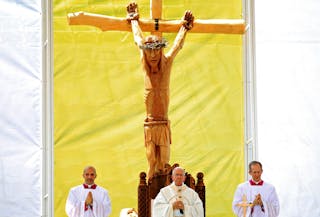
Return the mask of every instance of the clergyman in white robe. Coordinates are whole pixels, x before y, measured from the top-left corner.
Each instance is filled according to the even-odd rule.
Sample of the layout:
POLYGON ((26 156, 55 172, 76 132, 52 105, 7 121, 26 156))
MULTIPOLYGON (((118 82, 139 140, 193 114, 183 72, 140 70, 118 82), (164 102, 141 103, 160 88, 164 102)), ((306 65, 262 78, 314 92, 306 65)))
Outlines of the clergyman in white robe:
POLYGON ((173 182, 169 185, 161 189, 160 191, 154 200, 153 204, 152 213, 152 217, 204 217, 204 213, 203 204, 197 192, 187 186, 182 182, 181 178, 185 181, 185 176, 183 168, 178 167, 173 170, 173 174, 172 176, 173 182))
POLYGON ((274 186, 270 184, 263 181, 261 185, 255 185, 251 184, 252 180, 246 182, 239 185, 235 193, 234 199, 232 205, 234 213, 239 217, 243 217, 243 207, 238 206, 236 205, 242 203, 244 194, 246 196, 246 200, 251 204, 254 200, 256 195, 260 194, 263 202, 263 206, 255 205, 257 206, 248 206, 246 212, 246 217, 277 217, 279 214, 279 202, 277 194, 274 186))
POLYGON ((239 217, 277 217, 279 214, 280 206, 277 194, 274 186, 268 183, 264 182, 261 178, 262 172, 263 172, 262 165, 259 161, 252 161, 249 165, 249 174, 251 175, 252 179, 241 184, 236 189, 232 205, 233 212, 239 217))
POLYGON ((86 184, 82 184, 74 187, 70 190, 67 200, 66 205, 66 212, 69 217, 108 217, 111 212, 111 202, 107 190, 99 186, 93 185, 90 189, 86 184), (93 200, 92 206, 86 206, 85 203, 86 198, 89 192, 93 193, 92 194, 93 200))

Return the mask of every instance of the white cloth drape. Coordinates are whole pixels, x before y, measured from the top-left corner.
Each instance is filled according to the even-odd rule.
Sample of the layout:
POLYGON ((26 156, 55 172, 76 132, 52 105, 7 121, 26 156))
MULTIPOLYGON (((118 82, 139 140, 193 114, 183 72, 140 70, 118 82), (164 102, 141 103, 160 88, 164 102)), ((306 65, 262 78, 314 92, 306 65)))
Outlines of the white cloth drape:
POLYGON ((255 1, 256 7, 256 42, 257 97, 258 155, 264 166, 263 178, 274 184, 279 194, 280 206, 280 217, 320 216, 320 186, 320 177, 318 172, 320 168, 319 156, 320 152, 320 136, 319 132, 320 124, 320 30, 320 2, 316 0, 298 0, 294 1, 286 0, 279 1, 273 0, 271 1, 255 1))
POLYGON ((41 157, 42 153, 41 148, 42 129, 41 122, 41 66, 42 62, 41 49, 41 0, 27 1, 16 1, 2 0, 0 3, 0 196, 0 217, 7 217, 19 216, 30 217, 34 217, 41 216, 41 173, 42 161, 41 157))

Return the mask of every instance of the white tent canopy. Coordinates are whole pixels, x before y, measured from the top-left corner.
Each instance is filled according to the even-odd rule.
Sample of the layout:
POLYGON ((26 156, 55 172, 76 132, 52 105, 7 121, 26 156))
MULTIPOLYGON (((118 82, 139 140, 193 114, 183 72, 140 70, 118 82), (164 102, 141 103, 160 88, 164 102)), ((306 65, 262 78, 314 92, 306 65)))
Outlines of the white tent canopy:
POLYGON ((4 217, 15 216, 40 216, 42 211, 42 164, 43 133, 42 122, 42 47, 41 43, 42 31, 41 1, 0 1, 0 8, 0 105, 0 185, 0 216, 4 217))
POLYGON ((319 133, 320 123, 320 88, 319 84, 320 80, 320 21, 319 17, 320 7, 320 2, 315 0, 281 1, 256 1, 256 50, 257 106, 258 157, 264 164, 264 178, 275 184, 279 195, 281 208, 280 216, 287 217, 309 216, 313 217, 320 216, 320 189, 318 185, 320 178, 318 171, 320 171, 320 164, 317 159, 320 152, 320 137, 319 133))

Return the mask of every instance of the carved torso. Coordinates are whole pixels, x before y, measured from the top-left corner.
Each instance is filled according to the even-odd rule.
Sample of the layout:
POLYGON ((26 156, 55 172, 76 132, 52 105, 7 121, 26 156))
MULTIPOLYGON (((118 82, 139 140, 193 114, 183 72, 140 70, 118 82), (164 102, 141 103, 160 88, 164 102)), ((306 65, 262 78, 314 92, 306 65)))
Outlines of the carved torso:
POLYGON ((162 64, 162 66, 159 71, 154 73, 152 72, 145 72, 145 86, 144 99, 146 107, 147 116, 147 120, 149 121, 168 120, 169 95, 170 74, 171 65, 166 62, 162 64))

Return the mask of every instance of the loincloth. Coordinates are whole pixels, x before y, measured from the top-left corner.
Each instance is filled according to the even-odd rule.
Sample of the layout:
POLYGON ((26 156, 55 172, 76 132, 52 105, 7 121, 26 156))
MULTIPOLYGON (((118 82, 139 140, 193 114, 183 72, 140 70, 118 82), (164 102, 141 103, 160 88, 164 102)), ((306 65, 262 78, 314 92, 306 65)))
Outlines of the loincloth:
POLYGON ((150 143, 161 146, 169 146, 171 143, 171 138, 170 121, 168 120, 163 120, 159 121, 145 121, 144 124, 145 144, 146 146, 150 143))

